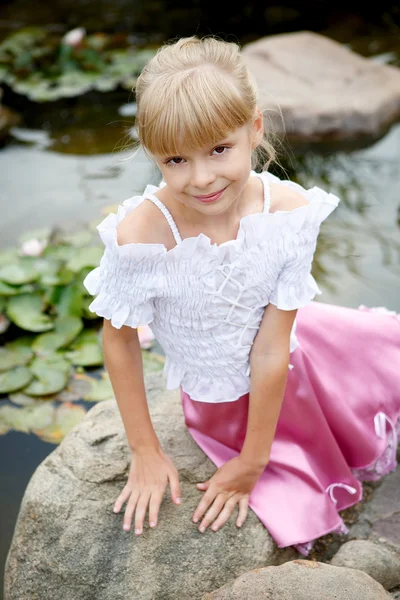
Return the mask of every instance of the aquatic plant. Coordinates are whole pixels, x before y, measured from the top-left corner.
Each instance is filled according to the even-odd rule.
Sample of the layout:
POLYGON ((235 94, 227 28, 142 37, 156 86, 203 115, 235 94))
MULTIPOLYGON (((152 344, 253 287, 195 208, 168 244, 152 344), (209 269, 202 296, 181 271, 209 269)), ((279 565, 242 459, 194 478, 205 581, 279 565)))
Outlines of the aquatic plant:
POLYGON ((28 27, 11 34, 0 43, 0 83, 6 84, 15 92, 37 102, 53 101, 61 98, 78 96, 92 90, 107 92, 118 88, 131 89, 144 65, 155 52, 155 49, 142 49, 132 44, 129 34, 120 33, 108 34, 100 32, 87 35, 83 28, 76 28, 63 36, 48 32, 45 28, 28 27))
MULTIPOLYGON (((5 400, 0 405, 0 435, 12 429, 34 433, 46 441, 58 444, 65 435, 85 414, 85 408, 74 403, 80 400, 95 402, 114 397, 111 382, 105 369, 101 341, 102 320, 87 308, 93 299, 83 286, 83 279, 90 270, 98 265, 104 249, 94 234, 94 225, 73 233, 66 233, 59 229, 32 231, 20 237, 18 247, 5 249, 0 254, 0 333, 3 344, 0 348, 0 396, 5 400)), ((145 369, 163 369, 164 358, 150 351, 154 343, 154 336, 148 327, 138 329, 145 369)))

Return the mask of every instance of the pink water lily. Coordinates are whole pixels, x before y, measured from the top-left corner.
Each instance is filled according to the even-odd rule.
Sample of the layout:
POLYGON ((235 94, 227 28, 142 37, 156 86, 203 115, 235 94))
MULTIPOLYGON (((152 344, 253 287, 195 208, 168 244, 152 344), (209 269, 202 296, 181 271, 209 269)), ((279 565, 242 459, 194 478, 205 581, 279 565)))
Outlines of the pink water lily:
POLYGON ((79 45, 82 41, 86 34, 86 32, 85 28, 81 27, 72 30, 66 33, 62 39, 62 43, 68 46, 75 47, 79 45))
POLYGON ((140 345, 142 349, 147 349, 151 347, 153 342, 155 338, 153 333, 150 327, 146 325, 147 326, 140 326, 136 329, 138 329, 138 334, 140 345))
POLYGON ((21 253, 26 256, 40 256, 47 244, 47 242, 42 240, 34 239, 30 239, 23 243, 21 247, 21 253))

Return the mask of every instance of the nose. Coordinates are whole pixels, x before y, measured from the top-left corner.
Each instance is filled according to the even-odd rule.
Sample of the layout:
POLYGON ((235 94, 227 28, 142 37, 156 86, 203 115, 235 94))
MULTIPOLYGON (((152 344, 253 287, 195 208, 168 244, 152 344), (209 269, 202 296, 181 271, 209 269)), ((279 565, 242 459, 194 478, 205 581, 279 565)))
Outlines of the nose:
POLYGON ((192 165, 191 174, 191 186, 195 191, 204 192, 206 193, 209 189, 211 184, 215 181, 216 177, 213 171, 207 163, 200 162, 192 165))

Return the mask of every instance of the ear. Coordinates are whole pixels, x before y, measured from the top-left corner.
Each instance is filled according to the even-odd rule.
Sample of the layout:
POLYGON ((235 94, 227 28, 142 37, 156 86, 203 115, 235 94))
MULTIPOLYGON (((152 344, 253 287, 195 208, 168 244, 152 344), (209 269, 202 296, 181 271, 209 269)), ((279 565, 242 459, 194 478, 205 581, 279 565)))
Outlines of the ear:
POLYGON ((263 137, 264 131, 264 124, 263 115, 259 107, 257 105, 255 115, 253 120, 252 131, 252 148, 255 149, 261 142, 263 137))

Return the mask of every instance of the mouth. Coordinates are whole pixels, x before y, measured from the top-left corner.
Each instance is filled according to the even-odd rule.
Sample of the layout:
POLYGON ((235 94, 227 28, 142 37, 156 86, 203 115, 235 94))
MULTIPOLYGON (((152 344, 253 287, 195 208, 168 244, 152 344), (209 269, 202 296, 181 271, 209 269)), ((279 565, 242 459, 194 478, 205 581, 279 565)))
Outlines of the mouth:
POLYGON ((221 196, 228 186, 226 186, 226 187, 219 191, 212 194, 199 196, 194 196, 195 199, 203 203, 210 203, 215 201, 221 197, 219 196, 221 196))

